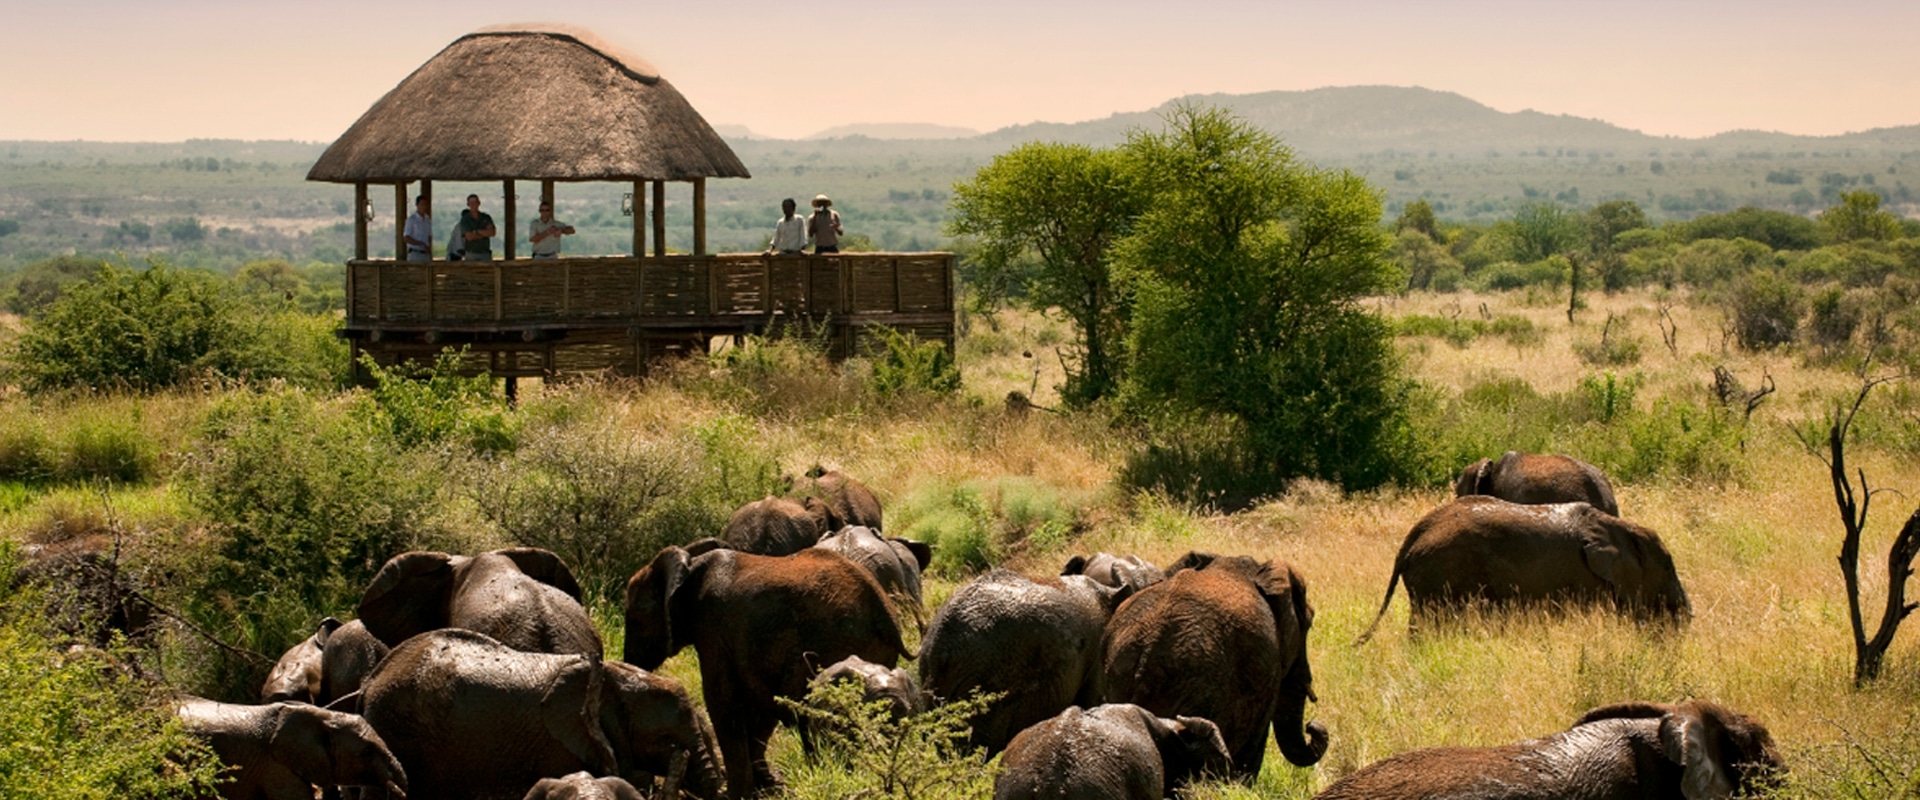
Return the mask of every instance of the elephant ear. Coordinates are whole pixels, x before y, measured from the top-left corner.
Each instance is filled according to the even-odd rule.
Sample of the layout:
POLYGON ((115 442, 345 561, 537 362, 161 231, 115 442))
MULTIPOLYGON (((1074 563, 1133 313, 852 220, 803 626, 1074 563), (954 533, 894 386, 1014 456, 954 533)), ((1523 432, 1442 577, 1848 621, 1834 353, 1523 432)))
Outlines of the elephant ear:
POLYGON ((616 774, 618 763, 612 746, 602 731, 600 715, 602 677, 599 665, 582 656, 570 656, 565 664, 553 670, 540 702, 540 718, 547 732, 573 755, 597 774, 616 774))
POLYGON ((1461 497, 1482 494, 1481 488, 1491 463, 1491 459, 1483 458, 1464 468, 1457 478, 1455 486, 1455 497, 1461 497))
POLYGON ((1585 527, 1582 548, 1585 562, 1592 573, 1610 586, 1615 602, 1623 607, 1636 601, 1645 583, 1643 562, 1644 556, 1635 537, 1621 526, 1598 524, 1590 513, 1578 523, 1585 527))
POLYGON ((895 537, 890 540, 897 547, 903 547, 910 555, 921 571, 927 570, 930 566, 933 554, 933 545, 926 543, 904 538, 895 537))
POLYGON ((713 537, 705 537, 685 545, 683 549, 690 558, 699 556, 715 550, 730 549, 729 545, 723 540, 713 537))
POLYGON ((1660 719, 1658 737, 1662 754, 1669 760, 1682 766, 1681 793, 1688 800, 1718 800, 1731 796, 1736 786, 1727 774, 1727 764, 1720 746, 1722 737, 1717 724, 1708 720, 1694 704, 1682 704, 1660 719))
POLYGON ((1082 575, 1086 574, 1086 568, 1090 560, 1087 556, 1081 555, 1075 555, 1068 560, 1059 574, 1063 576, 1072 575, 1082 575))
POLYGON ((660 663, 680 649, 674 633, 674 600, 686 582, 692 560, 685 549, 669 546, 661 550, 650 564, 634 574, 627 584, 624 611, 626 618, 626 639, 623 660, 645 669, 657 669, 660 663))
POLYGON ((521 571, 536 580, 561 590, 578 602, 582 602, 582 590, 571 570, 559 556, 545 549, 529 547, 520 547, 494 551, 512 560, 521 571))
POLYGON ((320 622, 313 637, 316 644, 324 650, 326 643, 334 632, 345 624, 333 617, 328 616, 320 622))
POLYGON ((1227 775, 1231 769, 1231 755, 1216 724, 1203 717, 1175 716, 1170 726, 1175 736, 1178 760, 1165 748, 1161 749, 1169 783, 1176 779, 1176 763, 1180 765, 1179 769, 1181 781, 1227 775))
POLYGON ((1166 567, 1164 571, 1165 576, 1170 578, 1177 572, 1188 569, 1200 570, 1205 568, 1219 558, 1216 554, 1194 551, 1190 551, 1166 567))
POLYGON ((384 565, 367 587, 356 613, 372 635, 390 647, 420 633, 445 627, 449 619, 449 602, 456 575, 456 562, 464 563, 466 559, 439 552, 413 551, 396 556, 384 565))
POLYGON ((282 703, 273 713, 275 717, 267 744, 268 755, 302 780, 319 785, 333 785, 335 778, 330 749, 329 712, 308 704, 282 703))
POLYGON ((1298 636, 1304 639, 1314 619, 1314 612, 1306 597, 1307 588, 1304 579, 1286 562, 1270 562, 1261 569, 1257 583, 1262 595, 1266 600, 1280 630, 1281 640, 1285 641, 1286 628, 1290 625, 1296 627, 1298 636))
POLYGON ((837 532, 849 524, 831 504, 816 496, 809 495, 800 501, 809 515, 817 520, 822 527, 820 532, 821 536, 837 532))

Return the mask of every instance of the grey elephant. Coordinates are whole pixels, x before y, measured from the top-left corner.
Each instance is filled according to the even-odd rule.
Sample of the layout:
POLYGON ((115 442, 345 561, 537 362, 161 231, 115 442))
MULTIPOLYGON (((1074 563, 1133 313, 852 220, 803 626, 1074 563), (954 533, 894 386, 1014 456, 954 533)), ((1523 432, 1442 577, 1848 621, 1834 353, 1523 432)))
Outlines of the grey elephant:
POLYGON ((1483 458, 1463 469, 1455 482, 1456 497, 1484 495, 1522 504, 1547 504, 1569 502, 1586 502, 1609 514, 1619 516, 1619 511, 1611 482, 1601 470, 1591 464, 1563 455, 1535 454, 1508 451, 1497 460, 1483 458))
POLYGON ((768 495, 762 499, 743 505, 730 516, 719 538, 729 548, 751 554, 771 556, 787 556, 813 546, 824 536, 845 526, 844 520, 823 501, 816 497, 792 498, 768 495))
POLYGON ((523 800, 645 800, 644 796, 631 784, 617 777, 595 777, 584 770, 559 778, 543 778, 524 796, 523 800))
POLYGON ((1126 597, 1129 590, 1102 585, 1085 576, 1068 576, 1036 581, 1004 569, 995 569, 956 589, 929 624, 918 656, 923 689, 940 701, 961 700, 973 693, 1005 695, 971 721, 971 744, 993 754, 1003 750, 1018 732, 1075 704, 1088 708, 1104 701, 1106 688, 1102 672, 1101 636, 1112 610, 1126 597))
POLYGON ((1314 618, 1304 579, 1286 562, 1190 552, 1167 567, 1167 579, 1138 592, 1115 612, 1105 631, 1105 672, 1109 701, 1136 703, 1158 716, 1202 716, 1217 725, 1232 757, 1232 777, 1249 782, 1260 772, 1270 727, 1283 756, 1295 766, 1313 766, 1324 754, 1329 743, 1324 725, 1306 721, 1306 702, 1316 699, 1306 641, 1314 618))
POLYGON ((324 706, 357 690, 361 681, 388 651, 387 646, 373 637, 360 620, 343 623, 330 616, 321 621, 315 633, 287 650, 277 662, 261 689, 261 703, 289 701, 304 702, 324 706))
POLYGON ((854 525, 870 528, 876 531, 882 530, 882 507, 876 495, 860 481, 838 470, 827 470, 816 464, 799 480, 785 478, 787 493, 796 497, 817 497, 825 501, 839 519, 841 526, 854 525))
POLYGON ((1001 770, 994 783, 994 800, 1155 800, 1175 797, 1176 790, 1203 776, 1225 776, 1232 761, 1217 726, 1205 719, 1194 717, 1161 718, 1134 704, 1107 704, 1084 710, 1074 706, 1017 734, 1002 757, 1001 770))
POLYGON ((1405 580, 1414 624, 1442 609, 1484 603, 1497 607, 1562 603, 1603 602, 1638 618, 1684 622, 1690 615, 1690 604, 1669 553, 1656 532, 1604 512, 1584 502, 1526 506, 1486 496, 1460 497, 1430 512, 1413 526, 1398 552, 1383 604, 1361 642, 1371 636, 1389 606, 1398 581, 1405 580))
POLYGON ((885 701, 891 717, 898 719, 918 714, 927 710, 928 704, 924 694, 911 674, 900 668, 877 664, 855 656, 849 656, 822 669, 810 683, 810 689, 838 682, 849 682, 862 686, 863 702, 885 701))
POLYGON ((276 703, 265 705, 235 705, 188 697, 176 702, 176 715, 188 732, 204 741, 231 770, 219 786, 219 796, 228 800, 313 800, 316 787, 363 786, 387 791, 394 797, 405 798, 409 782, 402 765, 371 726, 361 717, 300 703, 276 703))
POLYGON ((821 539, 813 547, 835 551, 872 573, 888 596, 896 599, 896 605, 918 624, 924 625, 925 618, 921 574, 931 564, 932 548, 929 544, 899 537, 884 537, 871 528, 856 525, 846 527, 821 539))
POLYGON ((530 653, 513 649, 483 634, 447 628, 415 636, 394 649, 366 679, 359 700, 366 721, 386 740, 412 780, 414 798, 520 799, 542 778, 560 777, 583 770, 649 786, 654 776, 663 776, 668 786, 710 800, 721 797, 723 768, 711 726, 679 683, 624 663, 570 654, 530 653))
POLYGON ((1538 739, 1494 747, 1437 747, 1399 754, 1347 775, 1318 795, 1317 800, 1526 800, 1564 797, 1570 800, 1634 800, 1640 798, 1684 798, 1688 800, 1718 800, 1761 793, 1785 767, 1768 731, 1758 721, 1714 703, 1690 700, 1679 704, 1627 703, 1592 709, 1566 731, 1538 739))
POLYGON ((796 722, 775 698, 803 699, 818 666, 853 655, 889 667, 906 653, 888 598, 872 575, 836 552, 809 548, 790 556, 768 557, 726 549, 711 549, 694 556, 680 547, 667 547, 628 580, 625 605, 625 660, 651 670, 691 644, 698 656, 704 697, 724 754, 730 793, 742 798, 781 783, 766 760, 767 743, 777 724, 796 722))
POLYGON ((1102 552, 1090 556, 1074 555, 1062 568, 1061 575, 1085 575, 1102 584, 1117 587, 1127 586, 1136 592, 1164 579, 1165 575, 1162 569, 1133 555, 1117 556, 1102 552))
POLYGON ((543 549, 523 547, 492 551, 469 557, 437 552, 417 551, 400 554, 387 562, 371 581, 359 604, 358 617, 375 638, 390 648, 422 632, 445 628, 461 628, 485 634, 515 649, 531 652, 573 653, 600 658, 604 647, 593 621, 581 603, 581 589, 568 567, 554 554, 543 549))

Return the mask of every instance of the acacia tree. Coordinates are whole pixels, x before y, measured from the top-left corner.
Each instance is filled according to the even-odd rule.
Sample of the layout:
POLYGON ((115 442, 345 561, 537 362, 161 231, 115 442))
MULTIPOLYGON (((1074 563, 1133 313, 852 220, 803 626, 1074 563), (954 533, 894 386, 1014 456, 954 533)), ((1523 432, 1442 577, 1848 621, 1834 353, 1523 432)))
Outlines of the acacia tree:
POLYGON ((975 237, 979 248, 973 255, 975 284, 990 303, 1018 297, 1029 307, 1045 312, 1057 309, 1079 329, 1081 351, 1077 363, 1069 364, 1063 399, 1082 405, 1112 395, 1124 371, 1122 345, 1127 329, 1127 299, 1115 289, 1108 262, 1112 246, 1127 231, 1144 198, 1135 191, 1119 152, 1069 144, 1029 143, 998 156, 971 179, 955 186, 950 234, 975 237))
POLYGON ((1840 203, 1821 213, 1818 218, 1835 242, 1884 241, 1898 238, 1901 232, 1898 216, 1881 209, 1881 197, 1868 189, 1841 193, 1840 203))
POLYGON ((1386 324, 1360 306, 1362 297, 1394 289, 1395 272, 1386 259, 1379 192, 1351 172, 1318 169, 1299 161, 1276 138, 1221 110, 1181 105, 1169 115, 1164 133, 1135 133, 1122 148, 1150 202, 1115 249, 1114 263, 1134 299, 1126 396, 1134 408, 1223 416, 1243 427, 1249 463, 1276 479, 1306 474, 1336 481, 1350 488, 1374 486, 1396 476, 1394 437, 1405 432, 1400 372, 1386 324))

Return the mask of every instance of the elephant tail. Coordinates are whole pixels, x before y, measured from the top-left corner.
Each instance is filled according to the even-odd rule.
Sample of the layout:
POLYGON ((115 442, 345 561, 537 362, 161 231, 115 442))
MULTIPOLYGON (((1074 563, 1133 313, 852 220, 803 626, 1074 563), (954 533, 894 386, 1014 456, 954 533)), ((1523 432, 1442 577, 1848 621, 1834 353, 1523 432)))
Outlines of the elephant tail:
POLYGON ((1389 585, 1381 606, 1369 627, 1352 643, 1356 647, 1366 644, 1375 633, 1390 605, 1393 596, 1401 577, 1400 564, 1397 562, 1390 578, 1389 585))

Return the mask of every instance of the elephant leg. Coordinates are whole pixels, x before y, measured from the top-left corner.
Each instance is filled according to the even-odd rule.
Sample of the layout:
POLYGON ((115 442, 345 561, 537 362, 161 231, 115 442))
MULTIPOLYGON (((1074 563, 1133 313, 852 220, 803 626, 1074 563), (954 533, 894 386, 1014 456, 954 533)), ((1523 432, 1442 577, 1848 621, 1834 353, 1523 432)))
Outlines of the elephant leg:
POLYGON ((745 727, 732 714, 714 713, 712 719, 715 735, 718 740, 725 769, 728 793, 731 798, 749 798, 757 785, 750 755, 749 736, 745 727))
POLYGON ((747 740, 747 755, 756 792, 763 794, 776 792, 784 786, 784 781, 773 770, 766 757, 770 739, 776 726, 775 719, 770 715, 762 715, 753 721, 747 740))
POLYGON ((1263 764, 1267 743, 1267 723, 1262 723, 1259 735, 1250 737, 1231 756, 1235 781, 1251 786, 1258 776, 1263 764))

